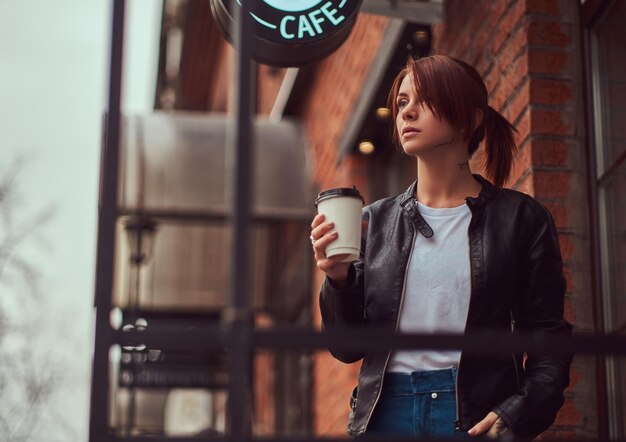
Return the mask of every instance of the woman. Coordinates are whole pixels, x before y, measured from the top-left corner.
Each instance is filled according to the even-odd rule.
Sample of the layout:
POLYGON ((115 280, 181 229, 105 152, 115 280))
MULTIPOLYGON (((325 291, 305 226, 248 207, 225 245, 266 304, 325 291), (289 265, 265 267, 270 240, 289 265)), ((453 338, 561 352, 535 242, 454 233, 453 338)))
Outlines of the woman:
MULTIPOLYGON (((571 334, 571 327, 563 318, 564 277, 556 230, 550 213, 530 196, 501 187, 510 174, 515 148, 512 125, 489 105, 485 84, 475 69, 464 62, 445 56, 432 56, 416 60, 410 59, 393 84, 389 99, 395 120, 394 137, 406 154, 417 158, 417 181, 402 195, 377 201, 364 209, 364 224, 360 259, 353 263, 342 263, 342 256, 327 258, 323 251, 338 235, 321 214, 313 219, 311 237, 317 265, 326 275, 319 297, 324 329, 346 326, 394 326, 398 332, 429 333, 457 333, 485 331, 571 334), (492 182, 471 173, 468 161, 483 140, 485 145, 486 171, 492 182)), ((569 382, 569 358, 530 352, 525 356, 512 353, 486 357, 466 352, 418 351, 373 351, 362 353, 341 349, 330 349, 334 356, 347 364, 363 359, 347 432, 354 436, 381 433, 405 437, 502 435, 532 438, 550 426, 564 401, 563 391, 569 382)))

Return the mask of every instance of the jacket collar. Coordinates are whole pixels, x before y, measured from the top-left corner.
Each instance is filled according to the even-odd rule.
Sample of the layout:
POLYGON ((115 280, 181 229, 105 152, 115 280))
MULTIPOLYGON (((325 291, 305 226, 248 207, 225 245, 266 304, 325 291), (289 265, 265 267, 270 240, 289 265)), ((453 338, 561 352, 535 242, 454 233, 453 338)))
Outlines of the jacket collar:
POLYGON ((467 197, 466 201, 470 208, 478 207, 482 207, 490 202, 495 199, 501 190, 479 174, 473 174, 474 178, 482 184, 482 188, 477 197, 467 197))
MULTIPOLYGON (((467 197, 465 201, 471 201, 476 206, 481 206, 496 198, 496 197, 501 190, 479 174, 473 174, 473 177, 483 185, 477 197, 467 197)), ((400 205, 404 207, 409 202, 415 199, 417 181, 414 181, 401 196, 400 205)))
MULTIPOLYGON (((424 219, 418 210, 415 198, 417 182, 415 180, 401 196, 400 200, 400 204, 407 213, 412 217, 415 224, 422 235, 428 238, 433 237, 433 230, 424 219)), ((468 197, 465 199, 466 203, 472 211, 477 208, 481 208, 496 198, 500 189, 478 174, 473 174, 474 178, 481 183, 482 187, 477 197, 468 197)))

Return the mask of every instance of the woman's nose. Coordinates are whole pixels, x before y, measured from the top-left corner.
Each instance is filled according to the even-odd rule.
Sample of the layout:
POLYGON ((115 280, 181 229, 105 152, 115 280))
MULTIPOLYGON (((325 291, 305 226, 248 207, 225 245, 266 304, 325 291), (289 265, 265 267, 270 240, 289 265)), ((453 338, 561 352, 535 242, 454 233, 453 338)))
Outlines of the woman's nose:
POLYGON ((417 116, 417 111, 416 107, 412 104, 407 104, 402 110, 402 118, 406 120, 412 120, 416 118, 417 116))

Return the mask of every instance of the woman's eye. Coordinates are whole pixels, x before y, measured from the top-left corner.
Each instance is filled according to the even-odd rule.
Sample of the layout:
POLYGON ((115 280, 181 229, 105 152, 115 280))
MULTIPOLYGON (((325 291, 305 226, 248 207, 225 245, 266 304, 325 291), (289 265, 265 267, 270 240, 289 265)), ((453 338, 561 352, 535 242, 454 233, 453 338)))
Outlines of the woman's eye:
POLYGON ((407 106, 408 104, 408 100, 404 99, 401 99, 397 101, 397 104, 398 108, 403 108, 407 106))

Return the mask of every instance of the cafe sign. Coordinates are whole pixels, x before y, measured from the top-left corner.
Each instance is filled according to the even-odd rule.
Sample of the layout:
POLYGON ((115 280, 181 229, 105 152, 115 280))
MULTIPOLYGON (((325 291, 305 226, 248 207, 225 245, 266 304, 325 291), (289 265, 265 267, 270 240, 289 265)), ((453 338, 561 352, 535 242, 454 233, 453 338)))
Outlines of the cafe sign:
MULTIPOLYGON (((334 51, 346 40, 353 26, 362 0, 258 0, 248 2, 252 37, 251 50, 253 58, 263 63, 278 66, 300 66, 324 57, 334 51)), ((218 25, 225 36, 231 42, 234 30, 233 7, 241 8, 241 0, 211 0, 211 8, 218 25)))

